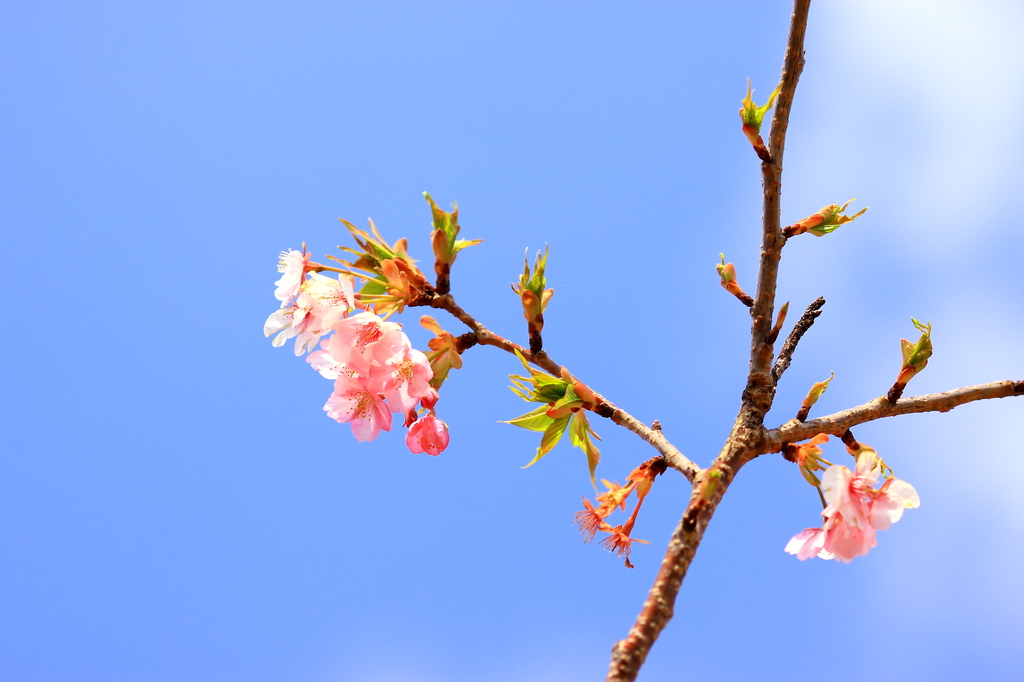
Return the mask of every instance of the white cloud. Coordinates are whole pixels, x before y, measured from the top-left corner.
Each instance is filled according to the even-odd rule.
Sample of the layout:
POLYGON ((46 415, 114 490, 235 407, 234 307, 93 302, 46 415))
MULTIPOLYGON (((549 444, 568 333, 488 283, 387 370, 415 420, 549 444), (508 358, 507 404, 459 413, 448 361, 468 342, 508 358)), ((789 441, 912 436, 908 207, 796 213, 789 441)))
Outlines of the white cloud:
POLYGON ((820 87, 809 134, 814 141, 813 150, 829 149, 826 177, 850 180, 860 197, 874 188, 871 204, 888 201, 886 220, 899 225, 902 239, 935 255, 949 255, 996 231, 1020 228, 1002 215, 1019 185, 1024 137, 1020 114, 1024 109, 1024 45, 1018 38, 1024 23, 1024 6, 1008 3, 982 2, 851 0, 818 5, 812 9, 812 20, 819 28, 808 47, 808 76, 812 81, 828 75, 828 94, 820 87))

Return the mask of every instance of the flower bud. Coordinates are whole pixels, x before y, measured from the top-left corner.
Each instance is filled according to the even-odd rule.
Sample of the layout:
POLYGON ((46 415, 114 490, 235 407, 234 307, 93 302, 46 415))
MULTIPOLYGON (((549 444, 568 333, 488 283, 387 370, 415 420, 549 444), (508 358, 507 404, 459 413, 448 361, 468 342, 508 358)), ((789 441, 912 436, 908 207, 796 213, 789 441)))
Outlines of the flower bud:
POLYGON ((764 116, 772 106, 781 89, 781 82, 771 94, 766 104, 759 107, 751 99, 752 91, 750 78, 748 80, 748 88, 746 96, 741 102, 742 106, 739 112, 742 124, 741 130, 753 147, 759 158, 766 162, 770 161, 770 157, 761 137, 760 132, 764 116))
POLYGON ((441 420, 436 418, 434 414, 430 413, 414 422, 407 433, 406 440, 407 446, 413 454, 425 453, 434 456, 438 455, 447 448, 450 439, 447 425, 441 420))
POLYGON ((836 204, 827 205, 818 212, 783 229, 783 235, 788 238, 808 232, 820 237, 834 231, 843 224, 851 222, 868 210, 866 207, 850 217, 843 214, 848 205, 856 199, 851 199, 841 206, 836 204))

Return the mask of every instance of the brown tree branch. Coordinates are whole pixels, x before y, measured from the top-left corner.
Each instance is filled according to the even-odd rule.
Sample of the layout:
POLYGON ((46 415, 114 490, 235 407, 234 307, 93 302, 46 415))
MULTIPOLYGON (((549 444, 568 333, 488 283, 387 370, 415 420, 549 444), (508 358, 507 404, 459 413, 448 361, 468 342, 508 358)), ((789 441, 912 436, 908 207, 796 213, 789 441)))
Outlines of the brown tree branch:
POLYGON ((760 420, 770 407, 774 394, 774 385, 771 381, 770 371, 773 349, 770 339, 779 263, 785 240, 781 230, 781 181, 785 143, 791 108, 797 84, 804 65, 804 39, 810 0, 795 0, 782 72, 780 93, 775 103, 768 146, 771 162, 762 162, 763 206, 763 222, 761 256, 757 288, 752 309, 752 342, 748 389, 743 402, 755 411, 751 415, 760 420))
POLYGON ((853 427, 871 421, 906 414, 929 412, 947 412, 960 405, 980 400, 1024 395, 1024 381, 1001 381, 988 384, 960 388, 942 393, 925 395, 901 399, 898 403, 892 404, 884 396, 862 405, 801 423, 792 421, 768 432, 769 452, 780 452, 786 443, 802 441, 820 433, 843 436, 853 427))
POLYGON ((671 618, 679 590, 709 522, 722 496, 740 467, 758 454, 764 446, 765 432, 762 421, 771 406, 775 390, 771 374, 773 347, 771 335, 778 268, 785 239, 782 234, 780 205, 782 162, 789 115, 797 83, 804 64, 803 47, 810 0, 795 0, 783 68, 781 89, 775 105, 769 145, 770 161, 762 161, 763 196, 763 222, 761 256, 757 287, 752 308, 751 351, 747 385, 743 393, 742 405, 729 438, 712 466, 697 476, 689 503, 671 539, 657 576, 640 613, 628 635, 613 647, 607 682, 633 682, 651 647, 671 618))
MULTIPOLYGON (((563 371, 563 367, 557 363, 543 351, 533 352, 492 332, 457 304, 451 293, 443 295, 435 295, 425 304, 435 308, 447 311, 471 329, 475 343, 499 348, 513 354, 518 351, 526 360, 555 376, 564 376, 571 381, 579 381, 576 377, 563 371)), ((684 455, 666 439, 660 429, 656 430, 649 427, 599 394, 595 392, 598 402, 594 410, 596 414, 610 419, 615 423, 628 429, 650 444, 664 457, 667 464, 681 473, 692 483, 701 469, 684 455)), ((473 345, 467 341, 466 347, 473 345)))
POLYGON ((783 374, 790 366, 793 354, 800 340, 821 313, 821 308, 827 303, 823 297, 817 297, 809 306, 794 326, 783 345, 772 369, 772 382, 776 385, 783 374))

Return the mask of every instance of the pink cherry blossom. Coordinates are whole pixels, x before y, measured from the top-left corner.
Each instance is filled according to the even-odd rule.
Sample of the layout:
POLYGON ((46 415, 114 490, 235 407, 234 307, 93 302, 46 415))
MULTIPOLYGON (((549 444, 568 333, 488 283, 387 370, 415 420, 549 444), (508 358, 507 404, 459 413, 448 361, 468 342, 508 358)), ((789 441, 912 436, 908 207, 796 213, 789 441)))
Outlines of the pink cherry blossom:
POLYGON ((336 279, 314 272, 302 286, 302 290, 310 295, 313 301, 313 314, 317 319, 321 334, 330 331, 354 306, 354 285, 353 278, 349 275, 341 274, 336 279))
POLYGON ((280 347, 289 339, 297 336, 295 348, 295 354, 300 355, 304 354, 309 345, 315 341, 319 334, 319 325, 317 319, 313 313, 315 302, 306 292, 301 292, 284 306, 270 315, 265 323, 264 330, 266 336, 279 332, 271 344, 275 347, 280 347))
POLYGON ((826 470, 821 480, 821 488, 827 504, 821 515, 826 519, 821 529, 807 529, 793 537, 784 550, 803 560, 815 554, 813 548, 820 548, 819 557, 824 552, 847 564, 858 556, 865 556, 877 543, 877 531, 886 529, 901 518, 904 509, 918 507, 920 502, 917 492, 910 484, 895 478, 888 478, 878 490, 874 487, 881 473, 882 463, 872 448, 862 446, 857 456, 856 470, 852 472, 845 466, 833 465, 826 470))
POLYGON ((820 528, 808 528, 795 535, 787 544, 785 548, 786 552, 797 556, 802 561, 813 556, 821 556, 824 551, 825 535, 824 531, 820 528))
POLYGON ((298 294, 286 301, 281 308, 267 319, 264 330, 266 336, 279 332, 272 344, 280 348, 289 338, 296 337, 295 354, 302 355, 313 346, 320 337, 330 332, 332 328, 354 304, 352 276, 342 275, 336 280, 318 273, 313 273, 299 287, 298 294))
POLYGON ((909 484, 899 479, 889 478, 876 493, 870 509, 870 524, 878 530, 885 530, 902 517, 904 509, 911 508, 916 508, 920 506, 920 499, 915 489, 909 484))
POLYGON ((328 348, 329 344, 329 338, 322 338, 321 343, 321 350, 314 351, 308 355, 307 362, 324 377, 330 379, 337 379, 340 373, 346 370, 346 365, 338 361, 330 355, 328 348))
POLYGON ((304 251, 290 250, 286 252, 281 252, 278 271, 284 274, 276 283, 275 297, 283 302, 287 302, 298 294, 305 275, 308 270, 308 263, 311 255, 304 251))
POLYGON ((406 437, 406 443, 410 450, 414 454, 424 453, 435 456, 445 450, 449 443, 448 426, 431 412, 413 423, 406 437))
POLYGON ((392 410, 397 413, 405 414, 414 409, 421 398, 433 396, 429 382, 433 375, 428 359, 423 353, 410 347, 399 347, 399 352, 387 359, 383 364, 372 368, 370 374, 373 381, 383 386, 382 390, 392 410))
POLYGON ((371 389, 367 377, 361 377, 355 374, 341 373, 336 380, 334 392, 323 407, 329 417, 341 423, 350 423, 355 438, 360 441, 372 441, 378 436, 381 430, 390 431, 392 422, 391 412, 379 393, 371 389))
POLYGON ((368 373, 372 364, 382 364, 390 357, 411 345, 398 324, 385 321, 371 312, 362 312, 337 322, 333 327, 334 333, 329 342, 326 350, 336 361, 347 364, 362 373, 368 373))
POLYGON ((848 564, 857 556, 865 556, 869 550, 877 545, 875 528, 868 524, 862 526, 852 525, 844 518, 842 514, 837 512, 827 520, 824 528, 825 538, 824 546, 825 550, 835 555, 835 558, 848 564))

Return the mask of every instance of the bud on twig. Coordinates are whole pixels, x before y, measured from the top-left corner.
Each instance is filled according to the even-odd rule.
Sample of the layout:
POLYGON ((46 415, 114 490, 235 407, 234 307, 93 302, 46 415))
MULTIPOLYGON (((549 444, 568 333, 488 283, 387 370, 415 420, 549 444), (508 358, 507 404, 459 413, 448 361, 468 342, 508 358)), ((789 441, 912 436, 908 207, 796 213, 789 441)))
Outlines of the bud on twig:
POLYGON ((933 351, 930 335, 931 331, 931 323, 923 324, 916 319, 911 318, 916 329, 921 332, 921 336, 917 342, 913 344, 905 339, 901 339, 901 345, 903 360, 900 372, 895 383, 887 395, 889 402, 895 404, 899 399, 910 380, 926 367, 933 351))
POLYGON ((755 152, 762 161, 771 162, 770 156, 761 136, 760 131, 764 116, 772 106, 782 87, 781 82, 769 97, 768 101, 765 105, 758 107, 751 98, 752 92, 750 79, 748 79, 748 88, 746 96, 741 102, 742 106, 739 112, 742 123, 741 130, 750 142, 755 152))
POLYGON ((512 283, 512 290, 519 295, 528 327, 530 351, 534 353, 542 352, 543 344, 541 334, 544 324, 543 313, 553 294, 553 289, 546 289, 545 269, 549 251, 547 246, 543 255, 538 252, 532 273, 529 264, 528 259, 524 258, 524 271, 517 283, 512 283))
POLYGON ((834 231, 840 226, 854 220, 869 209, 865 208, 851 216, 842 215, 845 210, 855 199, 851 199, 841 206, 834 204, 825 206, 818 212, 783 229, 783 234, 787 239, 805 232, 809 232, 819 237, 834 231))
POLYGON ((439 389, 447 377, 450 369, 460 369, 463 363, 457 337, 442 329, 436 319, 428 315, 423 315, 420 321, 422 327, 437 335, 427 343, 432 352, 426 354, 433 373, 429 385, 435 389, 439 389))
POLYGON ((389 246, 377 230, 372 220, 369 221, 371 232, 366 232, 341 219, 360 249, 339 246, 340 249, 356 257, 352 262, 332 256, 328 257, 346 266, 350 275, 365 281, 358 293, 360 302, 371 307, 375 313, 386 316, 403 310, 406 305, 420 305, 434 295, 434 290, 407 252, 408 242, 403 238, 395 242, 394 246, 389 246))
POLYGON ((802 403, 802 405, 796 416, 796 420, 802 422, 806 420, 811 409, 821 396, 827 389, 831 381, 834 377, 834 372, 830 372, 830 378, 824 381, 814 383, 802 403))
POLYGON ((457 240, 460 229, 458 222, 458 205, 453 205, 453 211, 449 213, 440 209, 428 193, 424 192, 424 196, 430 205, 432 213, 433 230, 431 234, 431 244, 435 259, 435 271, 437 278, 435 287, 438 293, 442 295, 447 294, 450 289, 450 271, 459 251, 468 246, 479 244, 484 240, 457 240))
POLYGON ((777 339, 788 314, 789 302, 786 302, 779 310, 775 324, 766 341, 769 344, 773 344, 777 339))
POLYGON ((716 264, 716 269, 721 279, 721 285, 745 305, 752 308, 754 302, 751 296, 744 292, 736 280, 736 273, 734 264, 730 263, 726 264, 724 260, 724 254, 720 254, 721 263, 716 264))

